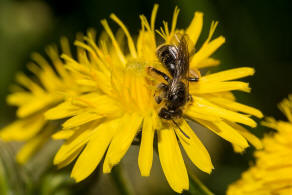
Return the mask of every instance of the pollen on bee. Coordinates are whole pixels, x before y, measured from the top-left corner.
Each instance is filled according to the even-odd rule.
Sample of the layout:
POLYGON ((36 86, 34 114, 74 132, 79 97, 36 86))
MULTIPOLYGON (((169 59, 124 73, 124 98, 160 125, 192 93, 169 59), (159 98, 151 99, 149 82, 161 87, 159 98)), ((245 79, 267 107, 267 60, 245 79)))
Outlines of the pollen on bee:
POLYGON ((201 74, 199 70, 197 69, 191 69, 190 68, 189 73, 192 78, 201 78, 201 74))
POLYGON ((134 73, 142 76, 146 76, 148 74, 147 67, 148 67, 144 61, 142 62, 143 61, 138 61, 134 60, 136 61, 129 61, 126 65, 126 69, 129 71, 135 72, 134 73))

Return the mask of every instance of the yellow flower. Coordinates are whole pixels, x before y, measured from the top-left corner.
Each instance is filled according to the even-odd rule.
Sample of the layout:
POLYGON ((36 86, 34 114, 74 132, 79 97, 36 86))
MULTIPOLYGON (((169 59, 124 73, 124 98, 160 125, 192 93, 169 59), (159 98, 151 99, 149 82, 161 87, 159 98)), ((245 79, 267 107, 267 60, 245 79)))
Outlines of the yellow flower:
MULTIPOLYGON (((45 113, 45 118, 52 120, 69 118, 63 125, 63 129, 53 135, 54 139, 66 139, 54 158, 54 163, 60 167, 66 166, 77 159, 70 175, 78 182, 89 176, 95 170, 105 154, 103 166, 103 173, 109 173, 114 165, 118 164, 127 151, 137 134, 141 133, 141 140, 138 163, 142 176, 149 176, 152 164, 154 135, 157 134, 159 156, 162 168, 169 184, 178 193, 189 188, 188 174, 183 160, 178 141, 180 142, 192 162, 201 170, 207 173, 212 172, 213 166, 208 152, 195 133, 189 126, 186 120, 189 119, 197 122, 233 144, 237 151, 243 151, 248 145, 248 141, 257 148, 262 148, 259 140, 239 124, 255 127, 257 123, 249 117, 253 115, 261 119, 262 113, 256 109, 236 102, 235 98, 230 91, 238 90, 247 92, 251 91, 247 83, 233 80, 255 74, 253 68, 238 68, 202 76, 199 82, 191 82, 189 86, 193 101, 184 106, 183 117, 177 123, 187 137, 173 124, 161 119, 158 115, 161 106, 156 103, 153 96, 159 82, 146 72, 148 66, 153 66, 162 71, 166 71, 157 58, 155 54, 157 43, 155 32, 155 20, 158 6, 154 5, 150 24, 143 15, 140 16, 142 27, 135 43, 124 24, 113 14, 109 17, 118 24, 121 29, 114 35, 106 20, 102 20, 105 31, 99 40, 99 44, 95 43, 95 33, 90 30, 84 40, 75 42, 76 46, 87 51, 79 55, 85 57, 82 63, 76 61, 66 54, 62 55, 68 69, 80 75, 75 81, 82 86, 86 86, 89 90, 85 94, 69 99, 45 113)), ((189 51, 196 51, 190 55, 190 69, 198 72, 198 69, 218 65, 219 61, 210 57, 226 40, 221 36, 211 40, 218 22, 212 22, 208 38, 198 50, 195 46, 200 35, 203 24, 203 14, 197 11, 187 30, 177 30, 176 26, 179 10, 175 9, 170 31, 167 22, 158 32, 164 39, 164 43, 174 44, 177 36, 184 34, 188 35, 189 51)))
POLYGON ((267 118, 266 122, 262 124, 266 126, 276 130, 277 132, 266 135, 263 140, 263 145, 264 149, 260 151, 255 152, 256 162, 251 168, 242 174, 242 178, 230 185, 228 189, 227 194, 233 195, 250 194, 264 195, 273 194, 292 194, 292 187, 291 183, 292 179, 292 132, 292 97, 290 94, 289 99, 283 100, 279 105, 280 110, 286 115, 288 122, 282 121, 277 121, 272 118, 267 118))
MULTIPOLYGON (((34 62, 28 63, 28 69, 35 75, 32 79, 22 73, 19 73, 16 78, 19 83, 12 88, 12 93, 7 98, 7 102, 10 104, 18 107, 17 112, 17 120, 1 130, 0 135, 1 139, 8 141, 25 141, 25 144, 18 153, 16 159, 21 163, 25 163, 33 153, 35 153, 43 144, 47 142, 58 126, 56 122, 48 121, 44 118, 44 113, 48 110, 68 97, 71 97, 79 93, 80 89, 76 84, 74 80, 74 75, 66 70, 63 61, 59 58, 59 54, 56 46, 52 45, 52 46, 47 47, 46 51, 53 65, 53 68, 47 60, 37 53, 32 54, 32 58, 34 62)), ((62 37, 61 42, 62 52, 69 56, 71 56, 68 39, 62 37)))

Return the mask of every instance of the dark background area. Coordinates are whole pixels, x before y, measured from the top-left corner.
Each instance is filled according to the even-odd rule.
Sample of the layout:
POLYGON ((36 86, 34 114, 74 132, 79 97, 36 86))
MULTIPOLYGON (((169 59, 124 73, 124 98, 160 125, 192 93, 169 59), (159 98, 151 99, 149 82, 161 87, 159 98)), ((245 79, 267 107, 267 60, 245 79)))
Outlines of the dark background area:
MULTIPOLYGON (((192 19, 194 11, 204 11, 204 27, 201 42, 206 38, 212 20, 216 20, 220 23, 214 36, 222 35, 226 37, 226 43, 214 55, 221 60, 220 70, 237 67, 248 66, 256 68, 255 76, 247 79, 250 83, 252 90, 251 94, 236 93, 240 102, 257 107, 267 116, 273 116, 279 119, 285 119, 277 108, 278 103, 292 91, 292 54, 292 28, 291 24, 292 14, 292 7, 289 0, 274 1, 270 0, 179 0, 158 1, 146 0, 141 1, 133 0, 109 0, 105 1, 91 0, 73 0, 69 1, 59 0, 42 0, 36 1, 24 0, 20 1, 12 0, 0 0, 0 124, 0 128, 14 119, 15 109, 6 105, 5 98, 9 92, 9 87, 13 82, 17 71, 25 71, 25 65, 30 59, 31 52, 36 51, 44 54, 45 46, 52 43, 58 43, 59 37, 64 35, 70 38, 72 43, 77 32, 84 32, 91 26, 99 32, 103 31, 99 20, 108 17, 110 13, 115 13, 127 26, 132 34, 137 34, 140 27, 139 15, 144 14, 149 19, 154 2, 160 4, 156 26, 161 25, 162 20, 171 21, 173 10, 176 5, 181 9, 177 27, 183 28, 187 26, 192 19)), ((221 145, 219 154, 211 152, 212 159, 215 160, 215 169, 210 176, 203 175, 202 178, 205 184, 216 194, 223 194, 228 184, 240 177, 240 173, 248 167, 248 163, 252 160, 252 148, 242 155, 233 153, 232 148, 227 142, 218 139, 221 145)), ((265 128, 259 127, 256 131, 257 135, 261 136, 265 128)))

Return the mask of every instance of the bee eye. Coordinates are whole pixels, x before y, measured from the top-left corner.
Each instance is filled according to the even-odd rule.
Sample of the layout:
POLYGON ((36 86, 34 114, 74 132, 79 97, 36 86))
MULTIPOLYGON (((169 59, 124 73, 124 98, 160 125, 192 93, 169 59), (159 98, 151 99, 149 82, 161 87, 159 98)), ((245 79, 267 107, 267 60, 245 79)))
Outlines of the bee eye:
POLYGON ((168 99, 171 101, 175 101, 173 100, 177 99, 177 95, 175 94, 170 94, 168 97, 168 99))
POLYGON ((177 92, 177 96, 181 97, 182 95, 183 97, 184 92, 183 94, 183 90, 182 92, 181 90, 177 92))

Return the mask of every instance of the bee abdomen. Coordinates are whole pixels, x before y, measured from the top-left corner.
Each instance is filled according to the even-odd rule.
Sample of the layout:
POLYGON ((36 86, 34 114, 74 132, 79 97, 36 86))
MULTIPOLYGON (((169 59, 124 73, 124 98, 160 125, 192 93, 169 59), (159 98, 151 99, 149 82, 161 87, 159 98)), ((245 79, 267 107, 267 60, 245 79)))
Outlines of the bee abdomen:
POLYGON ((164 45, 158 48, 156 53, 159 59, 168 70, 172 76, 174 76, 176 72, 176 64, 175 66, 178 56, 178 48, 176 46, 170 45, 164 45))

